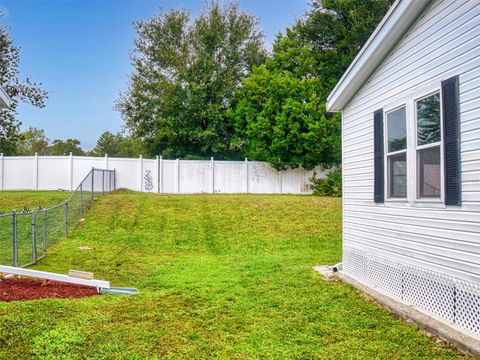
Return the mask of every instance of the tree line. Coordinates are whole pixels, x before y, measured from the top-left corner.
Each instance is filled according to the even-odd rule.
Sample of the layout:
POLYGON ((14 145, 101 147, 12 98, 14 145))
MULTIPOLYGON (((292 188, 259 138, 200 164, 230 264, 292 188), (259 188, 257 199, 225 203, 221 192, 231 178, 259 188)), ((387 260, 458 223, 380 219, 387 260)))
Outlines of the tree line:
POLYGON ((42 155, 68 155, 70 154, 78 156, 103 156, 107 154, 113 157, 135 157, 144 154, 144 149, 141 141, 130 136, 123 135, 122 133, 112 133, 108 131, 102 133, 93 149, 89 150, 83 150, 80 140, 74 138, 65 139, 67 140, 56 139, 52 141, 45 135, 45 130, 36 128, 30 127, 18 135, 18 139, 15 146, 15 155, 24 156, 30 156, 35 154, 42 155))
POLYGON ((39 129, 30 127, 28 129, 20 133, 16 145, 15 155, 25 156, 37 154, 40 155, 67 155, 71 152, 75 155, 84 155, 84 151, 80 148, 80 141, 76 139, 68 139, 64 141, 59 139, 57 139, 52 142, 46 137, 43 129, 39 129))
MULTIPOLYGON (((306 14, 283 32, 278 34, 270 50, 266 47, 259 19, 233 2, 206 1, 201 12, 195 18, 185 9, 175 9, 159 13, 147 20, 134 23, 137 33, 128 88, 118 99, 115 106, 123 118, 127 135, 103 133, 94 151, 127 156, 139 151, 146 156, 162 155, 167 158, 202 159, 213 156, 219 159, 240 159, 245 157, 268 162, 278 169, 302 166, 308 170, 319 164, 328 166, 341 163, 340 116, 326 112, 325 104, 327 96, 391 5, 392 0, 312 0, 306 14)), ((35 105, 42 106, 45 95, 38 85, 29 83, 31 94, 17 96, 11 84, 18 74, 8 77, 3 76, 2 66, 0 70, 0 83, 7 85, 7 91, 16 99, 28 100, 35 105)), ((4 46, 2 39, 9 34, 0 30, 0 48, 4 46)), ((7 122, 17 127, 11 116, 7 122)), ((18 56, 9 62, 18 63, 18 56)), ((5 149, 0 140, 0 149, 5 149)))

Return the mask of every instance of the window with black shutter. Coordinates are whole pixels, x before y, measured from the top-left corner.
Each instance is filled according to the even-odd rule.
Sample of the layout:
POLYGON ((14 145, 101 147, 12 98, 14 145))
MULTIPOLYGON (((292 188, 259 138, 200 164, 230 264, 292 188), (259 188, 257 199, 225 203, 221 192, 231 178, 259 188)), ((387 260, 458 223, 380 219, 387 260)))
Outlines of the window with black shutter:
POLYGON ((447 205, 461 205, 460 121, 459 96, 459 77, 455 76, 441 82, 441 88, 436 84, 429 93, 416 98, 411 97, 402 104, 387 110, 380 109, 374 112, 374 203, 394 202, 443 203, 447 205), (411 179, 407 178, 407 174, 412 174, 411 179), (416 186, 408 188, 409 183, 416 186))

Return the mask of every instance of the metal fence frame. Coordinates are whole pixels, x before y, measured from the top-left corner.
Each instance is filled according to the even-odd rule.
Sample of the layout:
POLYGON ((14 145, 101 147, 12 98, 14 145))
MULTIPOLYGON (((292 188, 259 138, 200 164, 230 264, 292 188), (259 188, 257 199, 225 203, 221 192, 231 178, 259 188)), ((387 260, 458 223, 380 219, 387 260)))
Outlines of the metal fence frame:
POLYGON ((78 186, 64 202, 45 208, 36 207, 32 210, 20 211, 14 210, 10 213, 0 214, 0 264, 9 257, 4 253, 10 251, 10 262, 13 267, 25 267, 32 264, 45 257, 47 248, 54 242, 63 237, 68 238, 69 229, 78 223, 88 208, 99 195, 113 191, 116 187, 115 170, 98 169, 93 167, 78 186), (8 224, 7 218, 11 218, 11 233, 3 225, 8 224), (8 237, 11 234, 11 248, 9 250, 8 237), (20 220, 24 226, 19 225, 20 220), (3 234, 7 234, 7 240, 3 234))

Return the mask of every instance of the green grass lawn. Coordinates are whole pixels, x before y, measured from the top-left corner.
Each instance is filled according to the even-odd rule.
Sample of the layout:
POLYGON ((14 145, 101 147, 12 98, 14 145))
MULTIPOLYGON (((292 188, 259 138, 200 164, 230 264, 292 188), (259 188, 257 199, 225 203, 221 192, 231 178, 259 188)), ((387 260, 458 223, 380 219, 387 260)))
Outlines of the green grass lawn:
MULTIPOLYGON (((5 213, 10 213, 15 209, 17 213, 16 221, 17 225, 17 262, 18 266, 30 263, 33 259, 32 252, 32 216, 29 212, 38 207, 42 208, 49 207, 64 202, 69 196, 71 192, 63 191, 2 191, 0 195, 0 214, 5 213)), ((0 264, 13 265, 13 219, 10 214, 9 216, 0 216, 0 264)), ((52 244, 60 240, 65 231, 64 220, 64 207, 49 210, 47 221, 48 226, 47 237, 47 243, 52 244)), ((43 252, 43 213, 38 213, 36 230, 37 238, 37 256, 41 256, 43 252)))
MULTIPOLYGON (((245 358, 280 359, 397 359, 447 359, 464 357, 459 351, 436 342, 422 333, 416 326, 397 319, 349 286, 339 282, 325 282, 311 267, 315 265, 337 263, 341 257, 341 199, 307 196, 223 195, 161 196, 128 192, 119 192, 100 198, 88 212, 85 222, 74 230, 71 236, 50 248, 47 257, 34 268, 65 273, 71 268, 94 272, 97 278, 110 280, 113 286, 137 287, 141 292, 134 296, 100 296, 91 298, 0 303, 0 357, 14 359, 32 358, 59 359, 134 359, 157 358, 176 359, 245 358), (93 246, 95 250, 81 251, 78 246, 93 246)), ((46 199, 53 195, 41 193, 46 199)))
POLYGON ((0 213, 9 213, 15 210, 20 211, 24 208, 30 210, 37 206, 44 207, 48 207, 64 201, 70 196, 70 192, 64 191, 2 191, 0 194, 0 213))
MULTIPOLYGON (((0 195, 0 214, 5 213, 10 213, 15 209, 17 213, 16 219, 17 243, 17 265, 20 266, 29 263, 33 260, 32 251, 32 216, 30 212, 35 208, 45 208, 62 203, 69 197, 71 193, 66 191, 3 191, 0 195)), ((12 265, 13 251, 13 236, 12 215, 7 216, 0 216, 0 264, 12 265)), ((62 238, 65 233, 65 227, 64 223, 65 215, 63 206, 57 208, 48 210, 46 220, 47 225, 46 240, 48 245, 55 243, 62 238)), ((37 254, 40 257, 43 252, 43 213, 39 212, 36 216, 37 254)), ((72 219, 72 224, 78 222, 78 212, 75 207, 78 203, 72 203, 70 214, 72 219)), ((78 196, 73 199, 77 200, 78 196)))

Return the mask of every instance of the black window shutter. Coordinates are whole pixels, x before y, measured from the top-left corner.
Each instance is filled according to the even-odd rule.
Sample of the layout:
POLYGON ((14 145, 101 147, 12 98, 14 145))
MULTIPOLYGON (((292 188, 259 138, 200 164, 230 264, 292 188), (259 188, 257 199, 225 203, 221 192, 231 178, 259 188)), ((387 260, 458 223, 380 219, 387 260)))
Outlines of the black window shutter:
POLYGON ((459 78, 456 76, 445 80, 441 83, 442 95, 443 131, 444 140, 443 144, 444 148, 444 189, 445 205, 460 205, 461 203, 460 154, 460 120, 459 97, 459 78))
POLYGON ((384 145, 383 122, 383 109, 380 109, 374 112, 374 203, 384 203, 384 145))

